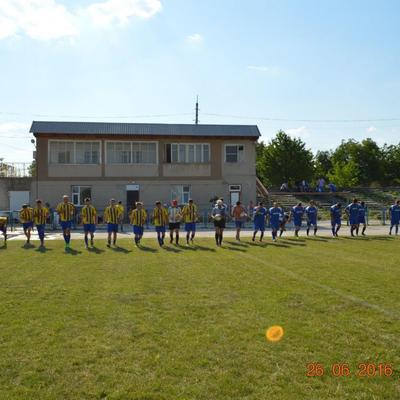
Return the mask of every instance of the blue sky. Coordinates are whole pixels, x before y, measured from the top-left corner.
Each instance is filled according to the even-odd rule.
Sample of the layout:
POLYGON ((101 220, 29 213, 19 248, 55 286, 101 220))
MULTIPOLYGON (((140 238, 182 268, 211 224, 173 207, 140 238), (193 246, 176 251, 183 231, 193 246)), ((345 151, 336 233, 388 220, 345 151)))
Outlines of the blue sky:
POLYGON ((313 1, 157 0, 1 0, 0 5, 0 156, 9 161, 31 161, 33 148, 29 140, 29 124, 34 119, 189 123, 193 122, 195 97, 200 96, 200 123, 233 124, 258 124, 264 140, 268 141, 280 129, 302 138, 312 150, 333 148, 343 139, 373 137, 379 144, 400 142, 400 25, 400 1, 313 1))

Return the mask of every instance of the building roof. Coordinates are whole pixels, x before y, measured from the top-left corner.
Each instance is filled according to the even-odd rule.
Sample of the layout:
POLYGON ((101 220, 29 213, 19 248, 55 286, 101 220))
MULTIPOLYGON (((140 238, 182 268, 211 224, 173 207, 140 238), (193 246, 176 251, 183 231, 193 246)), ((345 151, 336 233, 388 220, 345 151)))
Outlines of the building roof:
POLYGON ((98 122, 72 122, 50 121, 33 121, 30 131, 36 136, 38 134, 50 134, 55 135, 59 134, 66 135, 113 135, 156 136, 199 136, 222 137, 240 137, 257 138, 261 135, 256 125, 226 125, 180 124, 146 123, 120 123, 98 122))

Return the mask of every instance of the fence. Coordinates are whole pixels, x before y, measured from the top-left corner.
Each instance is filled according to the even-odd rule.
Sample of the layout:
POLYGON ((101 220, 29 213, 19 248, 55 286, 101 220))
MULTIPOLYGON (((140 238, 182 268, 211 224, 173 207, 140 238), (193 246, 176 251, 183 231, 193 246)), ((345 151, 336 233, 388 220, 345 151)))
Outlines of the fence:
POLYGON ((0 161, 0 177, 12 178, 15 177, 21 178, 22 177, 31 177, 32 175, 32 163, 22 163, 24 162, 19 163, 13 162, 9 163, 9 162, 6 163, 2 161, 0 161))

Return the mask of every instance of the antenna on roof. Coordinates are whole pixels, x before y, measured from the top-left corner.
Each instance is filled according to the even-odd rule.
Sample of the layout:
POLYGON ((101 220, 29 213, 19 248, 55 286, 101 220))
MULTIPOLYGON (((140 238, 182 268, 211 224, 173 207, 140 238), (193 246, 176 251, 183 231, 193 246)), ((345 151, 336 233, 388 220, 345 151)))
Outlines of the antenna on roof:
POLYGON ((197 94, 196 100, 195 115, 195 124, 197 125, 199 121, 198 120, 198 115, 199 109, 198 104, 199 106, 198 101, 198 96, 197 94))

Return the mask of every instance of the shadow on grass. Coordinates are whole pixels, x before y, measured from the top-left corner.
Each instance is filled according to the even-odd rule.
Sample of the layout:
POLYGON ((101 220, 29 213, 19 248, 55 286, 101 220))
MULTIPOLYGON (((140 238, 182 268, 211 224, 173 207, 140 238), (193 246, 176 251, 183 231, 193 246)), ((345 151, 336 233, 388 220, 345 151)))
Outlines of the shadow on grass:
POLYGON ((216 250, 217 249, 203 246, 196 244, 195 245, 195 249, 198 250, 204 251, 215 252, 216 250))
POLYGON ((6 250, 7 249, 7 245, 5 242, 1 247, 0 245, 0 250, 6 250))
POLYGON ((272 242, 271 245, 275 247, 290 248, 290 245, 286 244, 284 244, 286 243, 281 241, 279 242, 272 242))
POLYGON ((101 249, 100 249, 95 246, 91 247, 87 247, 89 248, 87 250, 92 253, 99 254, 103 253, 106 251, 101 249))
POLYGON ((35 251, 42 253, 47 253, 48 251, 52 251, 53 249, 45 247, 46 246, 42 246, 38 247, 35 251))
POLYGON ((249 244, 241 242, 237 242, 228 241, 224 242, 234 246, 245 247, 249 247, 249 244))
POLYGON ((169 252, 178 253, 182 251, 181 249, 168 246, 164 246, 163 249, 169 252))
POLYGON ((23 249, 28 250, 35 248, 36 246, 30 243, 24 243, 24 245, 20 247, 23 249))
POLYGON ((331 240, 331 238, 323 237, 309 236, 311 237, 307 237, 306 241, 326 242, 330 240, 331 240))
POLYGON ((146 246, 142 245, 138 245, 137 249, 145 252, 155 253, 159 251, 158 250, 151 247, 146 246))
POLYGON ((249 242, 248 246, 249 244, 249 246, 260 247, 267 247, 267 243, 258 241, 256 242, 249 242))
POLYGON ((247 250, 240 248, 230 246, 222 245, 222 248, 224 248, 228 250, 241 252, 244 253, 242 252, 247 252, 247 250))
POLYGON ((290 246, 298 246, 302 247, 306 246, 306 243, 300 239, 279 239, 279 242, 286 244, 290 246))
POLYGON ((353 236, 355 237, 347 236, 342 236, 343 239, 352 240, 372 241, 376 241, 374 240, 381 241, 389 241, 394 240, 394 237, 390 236, 353 236))
POLYGON ((119 246, 114 246, 116 247, 111 247, 109 248, 115 252, 118 252, 126 254, 132 252, 132 250, 129 250, 119 246))
POLYGON ((65 250, 65 253, 68 254, 76 256, 76 255, 81 254, 82 254, 82 252, 71 248, 69 248, 65 250))

